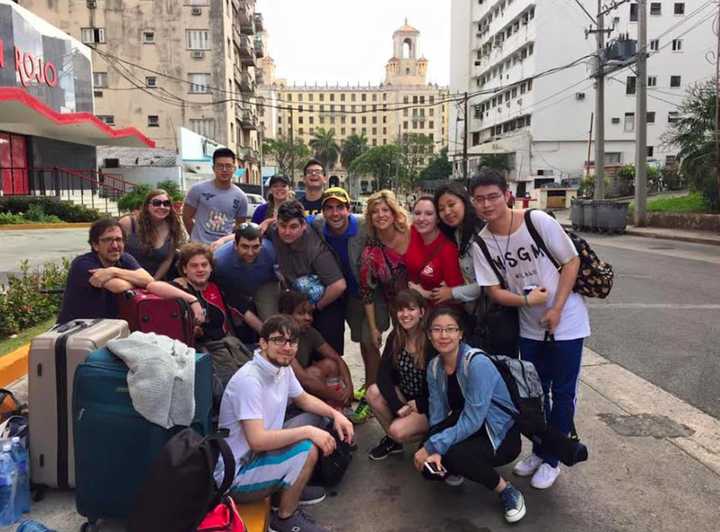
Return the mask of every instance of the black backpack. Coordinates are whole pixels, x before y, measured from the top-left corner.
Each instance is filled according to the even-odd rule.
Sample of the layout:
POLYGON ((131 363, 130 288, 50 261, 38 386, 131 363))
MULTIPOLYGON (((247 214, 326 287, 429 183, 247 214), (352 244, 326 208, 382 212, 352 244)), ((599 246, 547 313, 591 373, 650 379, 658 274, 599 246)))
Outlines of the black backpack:
POLYGON ((203 437, 189 427, 180 431, 168 441, 153 464, 146 479, 140 489, 133 510, 128 518, 127 528, 128 532, 188 532, 195 531, 207 513, 221 502, 222 497, 231 486, 235 472, 235 463, 231 449, 220 434, 203 437), (222 484, 218 489, 213 474, 218 460, 221 455, 224 466, 224 476, 222 484))
POLYGON ((326 456, 321 454, 315 467, 311 481, 314 484, 318 484, 327 487, 333 487, 340 483, 352 459, 352 454, 350 445, 340 439, 336 432, 331 429, 327 430, 335 437, 336 443, 336 448, 330 455, 326 456))
MULTIPOLYGON (((570 238, 578 254, 580 261, 580 267, 573 291, 587 297, 607 298, 612 288, 614 279, 614 272, 611 265, 599 259, 587 241, 575 233, 567 230, 565 232, 570 238)), ((530 213, 535 209, 527 209, 524 215, 526 226, 531 236, 537 245, 558 270, 563 266, 553 256, 540 236, 531 219, 530 213)))

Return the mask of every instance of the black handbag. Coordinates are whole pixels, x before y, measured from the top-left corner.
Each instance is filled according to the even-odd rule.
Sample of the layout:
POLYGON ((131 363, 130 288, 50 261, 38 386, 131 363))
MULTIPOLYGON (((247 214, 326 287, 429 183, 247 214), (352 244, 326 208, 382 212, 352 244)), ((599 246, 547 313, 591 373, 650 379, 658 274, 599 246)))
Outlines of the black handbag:
MULTIPOLYGON (((501 305, 491 300, 485 288, 477 300, 473 314, 473 325, 467 342, 474 347, 478 347, 490 354, 507 356, 513 358, 518 358, 519 346, 519 315, 517 307, 509 307, 501 305)), ((486 244, 481 237, 476 236, 475 240, 480 248, 486 260, 498 278, 501 288, 508 289, 507 284, 503 276, 492 259, 486 244)))

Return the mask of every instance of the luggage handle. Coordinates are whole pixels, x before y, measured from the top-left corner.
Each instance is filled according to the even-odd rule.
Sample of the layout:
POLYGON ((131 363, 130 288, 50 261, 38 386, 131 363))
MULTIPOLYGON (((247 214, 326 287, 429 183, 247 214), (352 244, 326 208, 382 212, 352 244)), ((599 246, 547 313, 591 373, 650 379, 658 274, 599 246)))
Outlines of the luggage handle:
POLYGON ((88 323, 83 319, 78 319, 76 320, 72 320, 63 324, 59 324, 54 327, 53 331, 61 334, 66 333, 75 328, 78 327, 82 329, 88 328, 102 321, 101 319, 95 319, 88 323))

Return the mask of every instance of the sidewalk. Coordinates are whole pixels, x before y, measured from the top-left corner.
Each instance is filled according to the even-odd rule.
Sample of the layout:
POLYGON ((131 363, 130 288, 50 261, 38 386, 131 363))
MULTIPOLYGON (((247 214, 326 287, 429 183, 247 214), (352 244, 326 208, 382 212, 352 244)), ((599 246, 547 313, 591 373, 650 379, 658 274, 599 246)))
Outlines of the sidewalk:
MULTIPOLYGON (((628 224, 625 233, 627 235, 681 241, 720 246, 720 234, 709 231, 697 231, 654 227, 638 227, 628 224)), ((566 229, 572 229, 572 225, 570 221, 570 210, 567 209, 553 211, 557 219, 566 229)))
MULTIPOLYGON (((554 487, 546 491, 531 489, 528 479, 514 478, 508 465, 501 472, 524 492, 528 509, 526 519, 511 527, 505 523, 496 496, 467 480, 459 489, 425 481, 411 468, 414 446, 407 445, 404 455, 392 456, 382 462, 371 462, 365 454, 382 436, 379 426, 373 419, 357 430, 359 449, 339 490, 320 505, 308 508, 312 516, 335 531, 358 532, 407 532, 414 531, 485 532, 511 529, 534 531, 659 531, 675 532, 679 530, 717 531, 717 509, 720 504, 720 422, 712 418, 587 349, 584 358, 577 419, 578 431, 590 450, 590 460, 571 469, 565 468, 554 487)), ((85 520, 75 512, 73 494, 69 492, 49 491, 44 500, 33 505, 32 517, 61 532, 77 531, 85 520)), ((348 340, 347 359, 357 385, 361 382, 362 364, 357 346, 348 340)), ((103 532, 123 531, 122 523, 113 522, 102 525, 103 532)), ((20 380, 14 388, 22 393, 27 383, 20 380)))

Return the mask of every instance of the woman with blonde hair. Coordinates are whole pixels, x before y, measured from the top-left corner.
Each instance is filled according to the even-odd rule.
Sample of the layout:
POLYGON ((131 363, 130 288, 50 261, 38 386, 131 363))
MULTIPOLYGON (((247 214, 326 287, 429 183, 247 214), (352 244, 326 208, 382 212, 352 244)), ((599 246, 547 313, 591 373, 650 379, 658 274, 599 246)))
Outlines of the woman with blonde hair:
POLYGON ((186 240, 186 235, 179 216, 172 207, 172 201, 167 191, 160 189, 156 189, 149 192, 145 198, 141 207, 137 214, 131 214, 121 218, 119 222, 127 236, 125 251, 132 255, 144 269, 150 273, 157 281, 165 278, 172 265, 177 250, 186 240))
POLYGON ((425 298, 416 290, 408 289, 400 292, 396 298, 394 312, 397 324, 388 338, 382 357, 377 376, 377 383, 370 386, 367 392, 367 401, 386 433, 377 446, 370 450, 369 458, 376 461, 384 459, 391 454, 402 453, 403 443, 417 441, 427 433, 429 427, 426 413, 428 406, 426 372, 429 344, 425 332, 425 322, 428 304, 425 298))
POLYGON ((364 307, 372 340, 372 346, 365 351, 366 382, 355 396, 361 402, 356 411, 355 421, 365 420, 371 409, 364 400, 365 390, 374 383, 380 360, 381 333, 389 327, 390 315, 388 311, 400 291, 407 288, 407 275, 404 256, 410 241, 410 226, 407 212, 402 208, 393 192, 388 190, 379 190, 368 199, 364 215, 367 227, 368 240, 361 256, 360 277, 360 294, 364 307))

